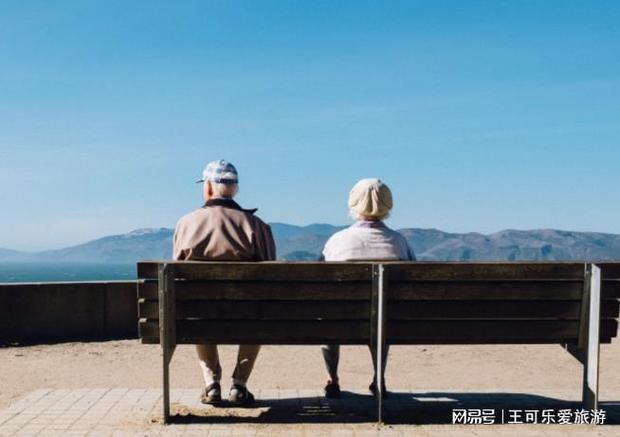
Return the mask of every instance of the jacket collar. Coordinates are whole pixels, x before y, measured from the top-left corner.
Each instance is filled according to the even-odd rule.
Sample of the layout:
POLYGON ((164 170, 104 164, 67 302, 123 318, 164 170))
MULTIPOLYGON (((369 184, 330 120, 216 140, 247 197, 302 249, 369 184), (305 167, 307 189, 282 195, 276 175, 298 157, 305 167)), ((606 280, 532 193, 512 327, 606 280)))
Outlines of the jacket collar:
POLYGON ((203 208, 215 206, 219 206, 227 208, 235 209, 241 211, 248 212, 254 214, 257 210, 257 208, 253 209, 243 209, 238 203, 231 199, 225 198, 215 198, 209 200, 204 204, 203 208))
POLYGON ((386 228, 386 226, 384 222, 379 220, 375 221, 371 220, 359 220, 353 224, 354 227, 367 228, 386 228))

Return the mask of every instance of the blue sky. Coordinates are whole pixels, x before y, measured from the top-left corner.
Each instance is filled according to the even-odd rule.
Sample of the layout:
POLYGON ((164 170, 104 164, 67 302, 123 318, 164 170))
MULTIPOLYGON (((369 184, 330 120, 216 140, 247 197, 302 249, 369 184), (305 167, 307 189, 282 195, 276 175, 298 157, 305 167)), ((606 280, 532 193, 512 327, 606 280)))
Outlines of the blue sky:
POLYGON ((179 216, 201 204, 201 188, 194 183, 207 161, 224 157, 235 164, 240 174, 240 204, 258 208, 262 219, 296 224, 347 223, 346 199, 350 188, 360 177, 381 177, 392 189, 396 200, 390 226, 438 228, 443 230, 492 232, 504 229, 552 228, 620 233, 620 55, 620 2, 614 1, 271 1, 1 1, 0 8, 0 247, 30 250, 59 247, 142 227, 173 226, 179 216))

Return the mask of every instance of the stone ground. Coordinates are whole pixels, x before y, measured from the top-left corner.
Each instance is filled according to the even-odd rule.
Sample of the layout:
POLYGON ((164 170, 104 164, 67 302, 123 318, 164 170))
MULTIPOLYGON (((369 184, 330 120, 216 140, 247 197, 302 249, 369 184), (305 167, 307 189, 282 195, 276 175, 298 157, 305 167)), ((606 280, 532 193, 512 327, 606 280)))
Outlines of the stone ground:
POLYGON ((298 390, 292 389, 256 390, 257 404, 250 408, 235 408, 204 406, 198 402, 200 391, 196 389, 174 389, 171 394, 174 422, 163 426, 161 412, 161 389, 37 389, 0 411, 0 435, 75 436, 127 436, 177 435, 240 436, 267 435, 300 436, 304 435, 347 436, 453 435, 466 436, 511 435, 620 435, 620 402, 602 402, 600 408, 605 411, 604 426, 574 424, 580 405, 574 397, 574 390, 539 393, 458 392, 446 393, 413 390, 392 392, 385 401, 386 423, 378 429, 374 422, 376 405, 373 398, 364 390, 344 392, 341 400, 328 400, 322 397, 320 390, 298 390), (482 409, 493 409, 486 417, 494 417, 496 425, 452 425, 453 410, 482 409), (558 422, 562 411, 571 411, 570 424, 541 424, 544 409, 558 422), (509 424, 508 421, 525 421, 526 410, 535 410, 540 424, 509 424))
MULTIPOLYGON (((193 346, 179 346, 171 363, 171 382, 176 422, 165 427, 161 421, 161 348, 157 345, 142 345, 136 340, 0 347, 0 436, 19 435, 63 436, 68 435, 118 436, 191 435, 337 436, 404 435, 488 436, 495 435, 535 436, 595 435, 620 436, 620 340, 601 348, 600 398, 607 415, 604 426, 544 424, 452 425, 452 409, 493 409, 497 422, 510 420, 510 410, 537 409, 540 423, 544 409, 559 415, 559 410, 578 409, 584 368, 558 345, 394 346, 390 351, 387 373, 388 388, 395 391, 386 402, 386 423, 378 430, 375 421, 375 405, 366 388, 371 379, 372 367, 368 349, 361 346, 344 346, 341 357, 341 386, 347 391, 341 401, 327 402, 320 396, 326 377, 320 351, 316 346, 263 346, 249 385, 259 401, 255 407, 246 409, 203 406, 197 402, 202 381, 193 346)), ((236 346, 222 346, 220 350, 226 390, 236 357, 236 346)))

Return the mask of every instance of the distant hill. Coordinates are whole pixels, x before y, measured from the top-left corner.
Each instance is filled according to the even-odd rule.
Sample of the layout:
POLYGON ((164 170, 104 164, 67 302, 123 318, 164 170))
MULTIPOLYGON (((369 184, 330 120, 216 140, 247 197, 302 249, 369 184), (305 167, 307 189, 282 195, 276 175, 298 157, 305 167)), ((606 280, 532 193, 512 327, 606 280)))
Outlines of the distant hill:
POLYGON ((335 226, 327 224, 315 224, 303 227, 279 223, 272 223, 271 225, 274 238, 276 242, 278 256, 280 259, 293 260, 317 260, 327 239, 336 232, 344 228, 344 226, 335 226))
POLYGON ((620 260, 620 235, 584 232, 573 232, 549 229, 521 231, 515 230, 506 230, 491 234, 469 233, 462 234, 448 233, 433 229, 401 229, 420 260, 473 261, 533 261, 546 260, 550 261, 579 260, 597 261, 604 260, 620 260))
POLYGON ((13 262, 17 261, 21 261, 28 258, 30 254, 9 249, 0 248, 0 262, 4 262, 9 261, 13 262))
MULTIPOLYGON (((399 230, 406 238, 420 260, 443 261, 557 260, 620 260, 620 235, 588 232, 573 232, 549 229, 520 231, 516 230, 507 230, 487 235, 479 233, 449 233, 434 229, 407 228, 399 230)), ((20 252, 8 249, 0 249, 0 262, 45 262, 124 263, 132 263, 140 259, 170 259, 173 230, 166 228, 150 228, 137 230, 124 234, 109 236, 67 248, 33 253, 20 252)), ((330 235, 345 227, 326 224, 315 224, 307 226, 298 226, 280 223, 271 224, 280 259, 295 260, 317 260, 324 245, 330 235)))
POLYGON ((40 252, 36 255, 38 259, 52 259, 64 262, 90 262, 113 263, 133 263, 138 259, 166 259, 172 257, 172 242, 173 230, 166 228, 148 228, 135 230, 126 234, 108 236, 79 245, 57 250, 40 252))

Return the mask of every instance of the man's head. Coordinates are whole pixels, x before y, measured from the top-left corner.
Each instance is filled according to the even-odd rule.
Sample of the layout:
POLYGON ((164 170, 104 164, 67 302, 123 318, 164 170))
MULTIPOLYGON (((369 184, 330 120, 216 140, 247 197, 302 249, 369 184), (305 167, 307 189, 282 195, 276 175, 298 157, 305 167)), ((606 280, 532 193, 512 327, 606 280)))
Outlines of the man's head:
POLYGON ((203 196, 205 201, 215 198, 232 198, 238 193, 238 176, 237 171, 234 165, 224 160, 217 160, 209 163, 202 172, 202 179, 196 182, 203 182, 203 196))
POLYGON ((378 179, 372 178, 363 179, 356 183, 350 192, 349 196, 348 205, 351 216, 356 219, 369 220, 383 220, 388 216, 393 205, 392 194, 388 186, 378 179))

